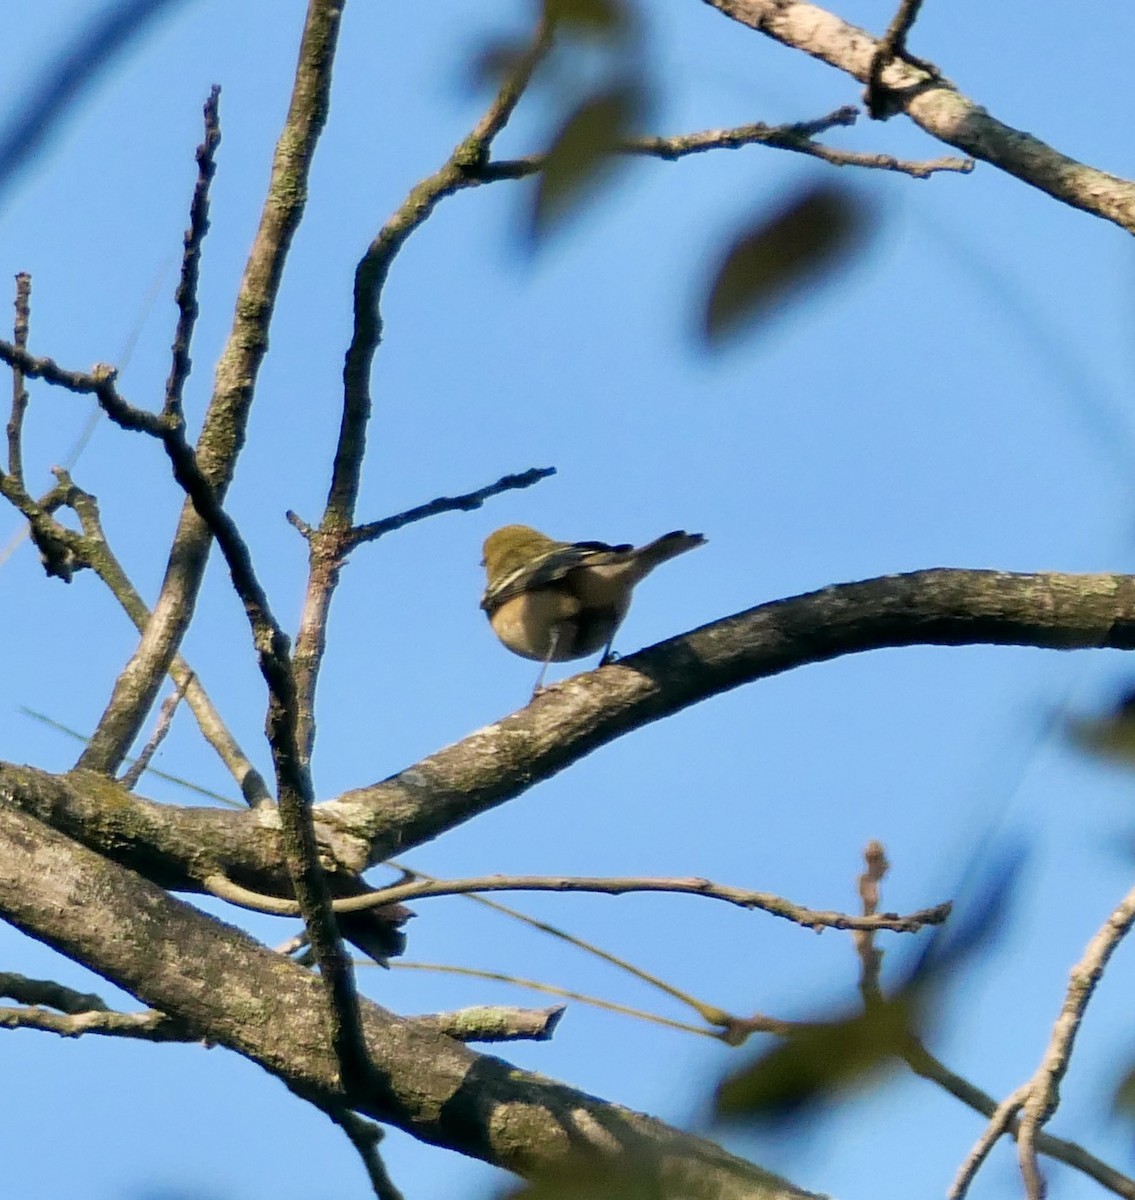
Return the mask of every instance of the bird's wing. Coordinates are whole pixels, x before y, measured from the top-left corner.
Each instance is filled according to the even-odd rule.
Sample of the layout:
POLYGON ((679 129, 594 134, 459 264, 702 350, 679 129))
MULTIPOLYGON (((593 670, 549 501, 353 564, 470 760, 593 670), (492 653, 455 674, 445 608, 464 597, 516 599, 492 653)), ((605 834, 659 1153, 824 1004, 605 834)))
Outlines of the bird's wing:
POLYGON ((569 572, 583 565, 600 566, 622 561, 635 548, 630 544, 610 545, 602 542, 593 541, 559 545, 487 587, 481 602, 482 609, 491 612, 509 599, 527 591, 547 586, 565 577, 569 572))

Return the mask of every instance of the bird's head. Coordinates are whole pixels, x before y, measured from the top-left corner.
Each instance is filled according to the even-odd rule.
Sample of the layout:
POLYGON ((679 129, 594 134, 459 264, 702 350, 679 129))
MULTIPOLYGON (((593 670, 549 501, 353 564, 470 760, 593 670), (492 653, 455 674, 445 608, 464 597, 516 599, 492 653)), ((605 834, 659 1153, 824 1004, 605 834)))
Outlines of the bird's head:
POLYGON ((484 542, 482 563, 490 581, 500 579, 524 567, 556 545, 554 541, 536 530, 524 525, 507 525, 491 533, 484 542))

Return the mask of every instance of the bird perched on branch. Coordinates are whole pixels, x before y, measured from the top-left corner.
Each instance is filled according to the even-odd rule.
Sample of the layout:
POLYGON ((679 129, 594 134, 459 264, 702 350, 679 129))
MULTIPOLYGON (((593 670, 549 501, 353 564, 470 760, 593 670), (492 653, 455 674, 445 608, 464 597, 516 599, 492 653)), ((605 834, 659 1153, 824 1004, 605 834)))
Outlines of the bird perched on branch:
POLYGON ((603 648, 600 666, 610 661, 612 640, 628 609, 633 588, 658 564, 705 543, 704 536, 675 530, 637 549, 630 544, 610 545, 598 541, 570 543, 556 541, 525 525, 508 525, 489 535, 484 544, 482 564, 487 572, 487 585, 481 603, 499 640, 517 655, 543 663, 533 694, 539 692, 548 663, 584 658, 603 648))

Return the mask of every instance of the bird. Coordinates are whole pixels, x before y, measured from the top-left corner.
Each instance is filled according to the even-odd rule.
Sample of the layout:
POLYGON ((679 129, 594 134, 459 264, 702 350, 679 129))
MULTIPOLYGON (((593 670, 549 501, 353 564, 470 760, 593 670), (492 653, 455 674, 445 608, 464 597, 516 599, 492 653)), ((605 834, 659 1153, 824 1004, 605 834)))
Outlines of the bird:
POLYGON ((532 695, 539 693, 549 663, 584 658, 603 648, 601 666, 612 660, 612 641, 628 610, 633 588, 657 565, 707 542, 702 534, 672 531, 638 548, 628 543, 612 545, 597 541, 559 542, 526 525, 507 525, 490 534, 484 542, 482 563, 488 578, 481 604, 499 641, 514 653, 542 664, 532 695))

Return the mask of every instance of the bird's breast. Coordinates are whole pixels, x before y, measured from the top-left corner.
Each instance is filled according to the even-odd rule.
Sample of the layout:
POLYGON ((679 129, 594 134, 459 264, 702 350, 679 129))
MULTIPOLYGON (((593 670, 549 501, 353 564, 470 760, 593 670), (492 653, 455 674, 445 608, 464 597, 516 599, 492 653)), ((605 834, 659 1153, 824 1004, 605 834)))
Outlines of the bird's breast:
POLYGON ((518 655, 537 661, 566 661, 587 656, 604 647, 613 633, 622 614, 611 608, 585 607, 577 596, 564 588, 541 588, 527 591, 505 601, 489 616, 493 629, 504 645, 518 655))

